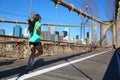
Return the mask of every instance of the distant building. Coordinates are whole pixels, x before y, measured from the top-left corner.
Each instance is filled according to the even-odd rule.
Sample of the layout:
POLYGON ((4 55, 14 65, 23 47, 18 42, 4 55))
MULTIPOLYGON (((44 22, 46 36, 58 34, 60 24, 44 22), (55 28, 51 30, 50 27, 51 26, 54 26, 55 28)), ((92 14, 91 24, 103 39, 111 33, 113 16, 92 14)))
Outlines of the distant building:
POLYGON ((62 31, 63 36, 66 37, 68 35, 67 31, 62 31))
POLYGON ((48 27, 51 34, 54 34, 55 29, 54 26, 50 26, 48 27))
POLYGON ((65 36, 67 37, 63 37, 63 41, 68 42, 69 42, 70 38, 69 36, 65 36))
POLYGON ((87 32, 87 38, 89 38, 89 32, 87 32))
POLYGON ((51 34, 51 40, 54 41, 58 41, 58 35, 54 34, 51 34))
POLYGON ((59 41, 63 41, 64 38, 61 34, 59 37, 59 41))
POLYGON ((41 36, 41 39, 46 40, 51 40, 51 33, 48 31, 43 31, 43 36, 41 36))
POLYGON ((22 27, 21 29, 20 25, 16 25, 13 29, 13 36, 22 37, 22 27))
POLYGON ((59 31, 55 31, 55 33, 59 38, 59 31))
POLYGON ((5 30, 4 29, 0 29, 0 35, 5 35, 5 30))
POLYGON ((59 38, 57 34, 53 34, 49 31, 43 31, 43 36, 41 36, 41 39, 46 40, 58 41, 58 37, 59 38))
POLYGON ((79 40, 79 35, 76 35, 76 40, 79 40))
POLYGON ((26 27, 24 30, 24 37, 28 38, 29 36, 29 32, 26 27))

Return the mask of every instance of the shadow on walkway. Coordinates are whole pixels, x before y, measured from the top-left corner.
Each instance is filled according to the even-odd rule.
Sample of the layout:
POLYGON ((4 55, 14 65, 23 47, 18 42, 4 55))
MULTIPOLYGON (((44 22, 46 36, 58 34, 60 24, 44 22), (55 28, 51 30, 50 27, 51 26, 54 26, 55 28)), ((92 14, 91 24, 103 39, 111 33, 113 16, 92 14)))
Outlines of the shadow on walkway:
POLYGON ((9 65, 15 63, 13 62, 17 60, 8 60, 10 61, 0 62, 0 66, 9 65))
POLYGON ((120 63, 119 65, 120 61, 120 53, 119 52, 120 48, 116 50, 115 51, 112 57, 107 69, 104 75, 102 80, 120 80, 119 72, 120 73, 119 71, 120 67, 120 65, 119 67, 120 63))
POLYGON ((88 52, 82 52, 84 53, 73 54, 68 56, 62 57, 48 61, 43 61, 43 59, 39 59, 34 63, 33 68, 35 69, 39 67, 51 64, 57 62, 64 60, 67 60, 74 57, 79 56, 83 54, 90 53, 88 52))

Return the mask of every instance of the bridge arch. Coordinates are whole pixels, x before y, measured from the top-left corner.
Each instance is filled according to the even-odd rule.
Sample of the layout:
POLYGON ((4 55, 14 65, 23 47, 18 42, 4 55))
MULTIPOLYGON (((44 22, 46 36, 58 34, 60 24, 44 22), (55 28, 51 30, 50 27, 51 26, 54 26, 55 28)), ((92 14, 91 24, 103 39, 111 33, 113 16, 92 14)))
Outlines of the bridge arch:
POLYGON ((112 36, 112 30, 110 29, 109 28, 106 32, 106 44, 105 42, 106 48, 108 46, 112 46, 113 42, 112 44, 113 41, 112 36))
MULTIPOLYGON (((106 36, 108 35, 106 35, 109 30, 111 32, 111 36, 112 40, 111 44, 116 44, 115 38, 116 34, 115 30, 115 26, 114 22, 110 23, 112 22, 105 22, 109 24, 110 25, 100 24, 100 45, 101 47, 105 47, 106 45, 106 39, 107 41, 106 36)), ((110 36, 110 35, 109 34, 109 36, 110 36)))

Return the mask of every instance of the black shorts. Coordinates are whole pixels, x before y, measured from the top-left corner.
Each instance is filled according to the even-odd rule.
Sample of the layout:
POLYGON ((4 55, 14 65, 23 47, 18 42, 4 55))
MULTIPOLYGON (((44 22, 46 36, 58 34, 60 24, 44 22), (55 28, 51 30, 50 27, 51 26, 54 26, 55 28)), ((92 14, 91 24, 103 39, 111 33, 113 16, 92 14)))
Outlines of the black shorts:
POLYGON ((29 42, 29 45, 33 45, 34 47, 43 45, 40 43, 42 42, 29 42))

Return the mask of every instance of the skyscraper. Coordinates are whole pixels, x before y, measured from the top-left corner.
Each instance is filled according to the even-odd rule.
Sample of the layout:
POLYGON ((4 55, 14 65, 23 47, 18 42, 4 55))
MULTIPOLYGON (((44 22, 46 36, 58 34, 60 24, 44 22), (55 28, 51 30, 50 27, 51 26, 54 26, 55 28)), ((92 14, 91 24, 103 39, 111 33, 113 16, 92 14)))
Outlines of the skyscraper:
POLYGON ((64 31, 62 32, 64 37, 66 37, 68 35, 67 31, 64 31))
POLYGON ((24 37, 28 37, 27 38, 29 37, 29 32, 26 27, 24 30, 24 37))
POLYGON ((0 35, 5 35, 5 30, 4 29, 0 29, 0 35))
POLYGON ((51 34, 51 40, 54 41, 58 41, 58 35, 56 34, 51 34))
POLYGON ((59 31, 55 31, 55 33, 59 38, 59 31))
POLYGON ((87 38, 89 38, 89 32, 87 32, 87 38))
POLYGON ((76 35, 76 40, 79 40, 79 35, 76 35))
POLYGON ((41 36, 41 39, 46 40, 51 40, 51 35, 49 31, 43 31, 44 36, 41 36))
POLYGON ((55 29, 54 26, 49 26, 49 30, 51 34, 54 34, 55 29))
POLYGON ((22 27, 21 29, 20 25, 16 25, 13 29, 13 36, 22 37, 22 27))

